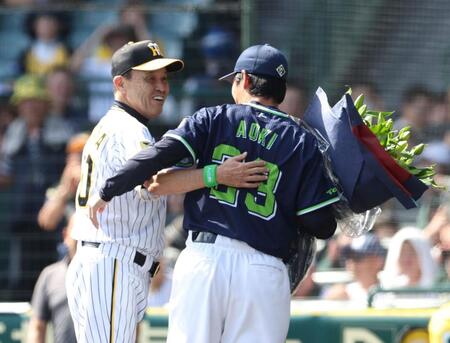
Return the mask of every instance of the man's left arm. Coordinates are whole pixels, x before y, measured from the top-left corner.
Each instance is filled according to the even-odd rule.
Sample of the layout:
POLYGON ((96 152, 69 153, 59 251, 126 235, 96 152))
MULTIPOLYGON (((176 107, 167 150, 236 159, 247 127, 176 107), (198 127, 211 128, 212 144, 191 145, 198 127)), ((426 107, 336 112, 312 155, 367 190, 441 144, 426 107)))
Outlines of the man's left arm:
POLYGON ((45 342, 46 334, 47 322, 43 320, 41 320, 36 317, 32 317, 30 320, 28 327, 27 339, 26 343, 43 343, 45 342))
MULTIPOLYGON (((267 169, 263 160, 257 160, 249 162, 244 162, 247 152, 241 153, 243 154, 226 159, 225 162, 218 166, 216 174, 217 184, 221 184, 237 188, 255 188, 267 179, 267 169)), ((160 172, 151 179, 146 185, 151 193, 156 195, 181 194, 200 189, 205 187, 204 176, 204 169, 167 169, 160 172)))

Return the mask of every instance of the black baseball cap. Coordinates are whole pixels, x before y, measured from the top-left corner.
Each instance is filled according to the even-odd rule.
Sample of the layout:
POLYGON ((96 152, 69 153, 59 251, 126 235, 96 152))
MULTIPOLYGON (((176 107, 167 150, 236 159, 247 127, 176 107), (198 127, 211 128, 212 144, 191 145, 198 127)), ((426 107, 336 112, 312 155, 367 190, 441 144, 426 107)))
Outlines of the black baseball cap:
POLYGON ((218 80, 224 80, 232 82, 234 75, 244 70, 251 74, 258 75, 267 76, 286 81, 288 72, 288 64, 284 55, 277 49, 268 44, 258 45, 252 46, 243 51, 237 60, 233 72, 223 76, 218 80))
POLYGON ((152 71, 164 68, 166 68, 168 72, 174 72, 182 70, 184 66, 183 61, 178 59, 166 58, 163 56, 160 49, 156 43, 149 40, 134 42, 130 42, 124 45, 113 54, 111 64, 111 72, 112 76, 122 75, 131 69, 135 70, 152 71))

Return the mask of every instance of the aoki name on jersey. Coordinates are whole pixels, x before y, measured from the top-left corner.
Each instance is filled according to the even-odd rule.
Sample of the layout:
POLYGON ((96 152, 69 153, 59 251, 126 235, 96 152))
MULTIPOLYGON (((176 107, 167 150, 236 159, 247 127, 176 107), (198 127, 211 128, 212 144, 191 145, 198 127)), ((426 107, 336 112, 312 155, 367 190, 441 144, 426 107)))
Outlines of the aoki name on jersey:
POLYGON ((269 129, 265 128, 261 128, 259 124, 255 122, 251 123, 248 128, 248 124, 245 120, 241 120, 236 131, 236 137, 241 138, 248 139, 259 144, 264 147, 269 151, 277 139, 278 135, 269 129))

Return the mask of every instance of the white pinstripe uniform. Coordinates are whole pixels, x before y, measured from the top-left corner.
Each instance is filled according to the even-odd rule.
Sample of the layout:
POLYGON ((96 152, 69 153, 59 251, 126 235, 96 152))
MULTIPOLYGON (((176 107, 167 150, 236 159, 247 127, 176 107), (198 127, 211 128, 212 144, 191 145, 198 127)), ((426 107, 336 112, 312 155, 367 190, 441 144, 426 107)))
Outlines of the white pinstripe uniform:
POLYGON ((146 307, 151 266, 160 255, 164 246, 162 231, 165 223, 166 197, 152 198, 145 188, 138 187, 132 191, 112 199, 104 211, 98 215, 99 229, 97 230, 89 219, 86 206, 89 194, 96 194, 107 178, 114 176, 117 170, 131 157, 147 145, 155 143, 153 137, 142 123, 116 103, 94 129, 83 151, 82 176, 77 193, 77 204, 76 221, 72 235, 78 242, 78 250, 69 267, 66 282, 70 310, 73 318, 78 342, 135 342, 136 326, 143 317, 146 307), (136 252, 140 257, 140 266, 136 261, 136 252), (80 243, 82 242, 95 242, 100 244, 80 243), (143 263, 142 254, 146 257, 143 263))

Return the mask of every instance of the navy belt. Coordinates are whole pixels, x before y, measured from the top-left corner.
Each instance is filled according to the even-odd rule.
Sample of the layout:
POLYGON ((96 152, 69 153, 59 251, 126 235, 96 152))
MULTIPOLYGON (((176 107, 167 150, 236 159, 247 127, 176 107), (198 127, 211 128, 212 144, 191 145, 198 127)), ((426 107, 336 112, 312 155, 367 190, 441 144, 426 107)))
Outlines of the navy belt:
MULTIPOLYGON (((134 263, 142 267, 144 266, 146 260, 146 256, 140 252, 136 251, 134 259, 134 263)), ((149 271, 151 277, 153 277, 158 272, 159 268, 159 262, 155 261, 154 261, 149 271)), ((81 245, 84 246, 99 248, 100 244, 101 243, 97 242, 81 241, 81 245)))
POLYGON ((204 231, 192 231, 192 241, 194 242, 201 243, 205 243, 214 244, 216 240, 218 234, 204 231))

